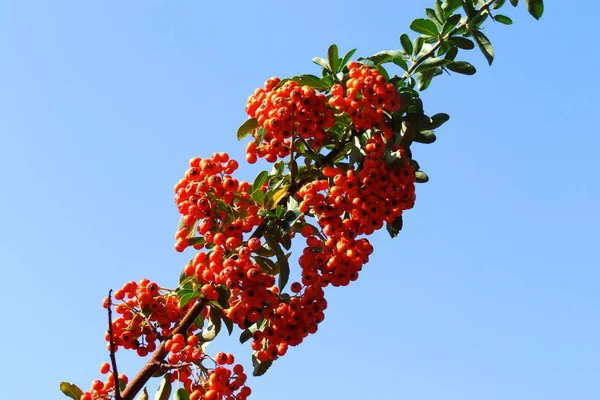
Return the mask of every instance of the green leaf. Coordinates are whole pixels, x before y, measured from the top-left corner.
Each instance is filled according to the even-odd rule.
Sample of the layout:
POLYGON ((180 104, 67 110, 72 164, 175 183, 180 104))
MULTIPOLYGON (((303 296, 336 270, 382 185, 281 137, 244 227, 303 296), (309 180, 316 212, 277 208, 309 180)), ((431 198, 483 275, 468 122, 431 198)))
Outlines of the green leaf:
POLYGON ((430 21, 432 21, 437 25, 435 26, 440 26, 442 25, 442 21, 438 17, 436 14, 435 10, 434 10, 430 8, 426 8, 425 11, 426 15, 428 16, 430 21))
POLYGON ((267 182, 269 175, 268 171, 263 171, 259 173, 255 179, 251 189, 250 192, 253 193, 257 190, 260 190, 265 182, 267 182))
POLYGON ((434 143, 436 140, 436 136, 433 131, 427 130, 423 130, 425 131, 420 131, 415 133, 413 140, 418 143, 429 144, 434 143))
POLYGON ((345 56, 342 61, 340 67, 340 69, 346 66, 348 62, 349 62, 351 58, 357 50, 356 48, 351 50, 345 55, 345 56))
POLYGON ((437 36, 439 33, 438 29, 435 23, 429 19, 419 18, 421 19, 416 19, 410 24, 410 29, 416 32, 429 36, 437 36))
POLYGON ((221 316, 222 321, 225 325, 230 336, 232 335, 234 327, 233 322, 230 318, 223 314, 221 316))
POLYGON ((435 13, 438 20, 443 23, 445 19, 445 12, 442 7, 442 1, 440 0, 435 0, 435 13))
POLYGON ((332 44, 328 49, 328 62, 333 72, 337 72, 339 67, 338 62, 339 64, 339 57, 338 48, 336 44, 332 44))
POLYGON ((149 399, 149 395, 146 387, 145 386, 142 392, 136 399, 137 400, 147 400, 149 399))
POLYGON ((66 382, 61 382, 60 385, 60 389, 66 396, 75 400, 80 400, 81 396, 83 395, 83 391, 76 385, 72 383, 66 382))
MULTIPOLYGON (((253 376, 257 377, 260 376, 264 375, 271 366, 273 362, 273 361, 270 360, 266 362, 262 363, 258 362, 258 359, 254 364, 253 376)), ((253 357, 254 361, 255 357, 253 357)))
POLYGON ((507 25, 512 25, 513 23, 512 19, 507 16, 500 14, 498 14, 494 16, 494 20, 497 22, 507 25))
POLYGON ((408 35, 406 34, 402 34, 400 37, 400 41, 403 48, 406 52, 408 54, 412 54, 413 50, 413 46, 411 41, 408 35))
POLYGON ((463 61, 456 61, 451 64, 447 65, 446 68, 454 72, 467 75, 472 75, 476 73, 476 70, 474 66, 467 62, 463 61))
POLYGON ((473 49, 475 46, 474 42, 469 39, 462 37, 450 37, 449 41, 460 49, 469 50, 473 49))
POLYGON ((289 261, 288 260, 279 244, 271 234, 265 232, 264 236, 269 246, 275 253, 277 260, 279 268, 279 276, 278 285, 281 291, 284 289, 289 279, 290 271, 289 261))
POLYGON ((284 185, 284 186, 280 188, 275 190, 275 189, 269 191, 267 195, 267 206, 270 210, 271 209, 279 204, 279 203, 288 193, 289 185, 284 185))
POLYGON ((264 203, 265 198, 265 194, 262 190, 258 189, 254 191, 251 196, 252 200, 258 205, 263 205, 264 203))
POLYGON ((258 122, 256 118, 251 118, 247 120, 238 128, 237 135, 238 140, 240 140, 247 136, 248 134, 259 127, 259 126, 258 122))
POLYGON ((418 36, 414 41, 413 44, 413 55, 418 55, 421 51, 423 47, 424 43, 424 40, 422 36, 418 36))
POLYGON ((403 70, 407 71, 409 67, 405 60, 399 57, 397 57, 391 60, 396 65, 403 69, 403 70))
POLYGON ((504 5, 506 0, 499 0, 495 3, 493 4, 492 9, 499 9, 504 5))
POLYGON ((291 80, 298 83, 302 85, 306 85, 312 87, 317 90, 325 90, 329 88, 329 86, 323 82, 320 78, 314 75, 308 74, 303 75, 295 76, 291 78, 291 80))
POLYGON ((397 217, 394 221, 390 223, 386 223, 386 228, 391 237, 394 238, 397 236, 402 229, 403 225, 403 220, 402 216, 397 217))
POLYGON ((535 19, 539 20, 542 16, 544 11, 544 7, 543 0, 525 0, 527 8, 529 12, 535 19))
POLYGON ((314 63, 320 66, 326 70, 332 72, 331 68, 328 62, 324 59, 320 57, 316 57, 311 60, 314 62, 314 63))
POLYGON ((447 122, 450 118, 451 117, 447 114, 443 113, 439 113, 430 117, 431 121, 430 127, 429 127, 431 130, 439 128, 442 125, 447 122))
POLYGON ((406 54, 403 50, 384 50, 366 58, 366 60, 370 60, 376 65, 377 65, 389 62, 397 57, 405 58, 406 54))
POLYGON ((425 172, 421 171, 417 171, 415 174, 415 181, 418 183, 425 183, 429 181, 429 177, 428 176, 425 172))
POLYGON ((193 290, 182 290, 178 292, 178 293, 180 300, 179 304, 181 308, 191 301, 193 298, 197 297, 197 293, 193 290))
POLYGON ((447 14, 453 12, 462 6, 462 0, 447 0, 442 4, 442 8, 446 11, 447 14))
POLYGON ((253 332, 249 329, 245 329, 240 335, 240 336, 239 340, 241 344, 243 344, 247 341, 253 338, 253 332))
POLYGON ((174 400, 189 400, 190 398, 188 392, 183 388, 179 388, 176 392, 174 398, 174 400))
POLYGON ((515 7, 519 6, 518 5, 519 0, 510 0, 511 4, 515 7))
POLYGON ((415 72, 423 72, 427 71, 434 70, 437 68, 450 64, 453 61, 440 58, 429 58, 419 65, 415 70, 415 72))
POLYGON ((168 400, 171 394, 172 389, 171 384, 170 378, 166 376, 163 379, 155 396, 155 400, 168 400))
POLYGON ((444 36, 457 26, 460 21, 461 21, 462 17, 460 14, 455 14, 451 16, 450 16, 446 22, 444 24, 442 28, 442 36, 444 36))
POLYGON ((492 65, 494 58, 494 50, 489 40, 481 31, 477 30, 473 30, 472 32, 474 39, 481 51, 484 55, 490 65, 492 65))
POLYGON ((447 60, 454 61, 458 54, 458 47, 451 47, 444 57, 447 60))

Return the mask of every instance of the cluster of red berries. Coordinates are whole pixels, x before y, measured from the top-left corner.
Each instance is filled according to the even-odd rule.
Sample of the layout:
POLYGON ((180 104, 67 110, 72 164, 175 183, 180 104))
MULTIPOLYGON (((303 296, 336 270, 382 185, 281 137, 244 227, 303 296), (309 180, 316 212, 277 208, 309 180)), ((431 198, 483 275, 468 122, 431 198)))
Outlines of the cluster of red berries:
POLYGON ((226 366, 235 363, 232 354, 218 353, 215 358, 217 366, 205 376, 195 382, 183 384, 190 395, 190 400, 245 400, 251 395, 251 389, 245 385, 247 377, 241 364, 234 365, 231 369, 226 366))
POLYGON ((254 163, 259 158, 263 158, 269 162, 273 162, 288 155, 293 144, 290 139, 294 133, 305 140, 316 150, 322 147, 327 137, 326 130, 334 125, 334 114, 327 104, 327 97, 309 86, 303 86, 293 81, 288 81, 279 87, 280 79, 275 77, 265 81, 265 89, 259 88, 249 97, 246 108, 247 114, 252 118, 256 118, 259 125, 263 130, 262 134, 256 130, 254 134, 255 141, 248 144, 246 160, 250 163, 254 163))
POLYGON ((363 131, 377 127, 389 139, 392 135, 392 129, 386 121, 387 117, 385 113, 392 114, 400 108, 400 96, 394 85, 388 82, 384 76, 375 68, 371 68, 351 61, 348 65, 350 79, 344 85, 334 84, 331 90, 332 96, 329 101, 330 105, 338 110, 347 113, 352 119, 356 131, 363 131))
MULTIPOLYGON (((158 285, 147 279, 142 279, 139 284, 134 281, 130 281, 114 293, 114 298, 122 302, 115 305, 115 311, 121 316, 112 320, 112 329, 114 341, 116 348, 135 349, 139 356, 144 357, 149 353, 156 350, 159 337, 168 337, 173 327, 185 314, 191 305, 180 307, 179 302, 179 297, 170 293, 162 294, 158 285)), ((108 348, 110 342, 110 336, 108 331, 105 336, 108 348)), ((103 307, 107 308, 109 299, 105 298, 103 307)))
MULTIPOLYGON (((100 373, 107 376, 104 381, 98 380, 94 380, 91 386, 91 390, 83 393, 80 398, 80 400, 106 400, 114 398, 115 386, 115 382, 114 375, 108 373, 111 372, 111 366, 105 362, 100 367, 100 373)), ((125 383, 127 383, 128 379, 126 375, 120 374, 118 378, 125 383)))
POLYGON ((331 283, 335 286, 346 285, 351 281, 356 280, 359 272, 374 249, 366 239, 356 239, 363 234, 370 234, 383 227, 385 222, 392 222, 402 215, 403 210, 412 208, 415 200, 415 171, 406 159, 398 158, 399 165, 388 166, 384 157, 385 144, 381 134, 375 134, 368 142, 365 148, 367 155, 360 169, 349 168, 345 171, 340 168, 326 167, 323 172, 328 179, 320 180, 307 184, 299 190, 298 195, 301 200, 300 211, 314 214, 326 238, 320 239, 316 235, 307 236, 307 246, 299 260, 303 269, 316 270, 320 273, 325 284, 331 283))
MULTIPOLYGON (((196 232, 203 236, 205 243, 223 246, 228 250, 234 249, 241 245, 243 233, 249 232, 261 222, 261 218, 257 214, 259 209, 251 200, 249 191, 251 187, 249 183, 244 181, 240 182, 230 175, 239 167, 237 161, 230 159, 228 153, 216 153, 209 159, 194 158, 189 161, 190 167, 187 171, 184 178, 179 181, 175 187, 175 200, 178 210, 182 214, 181 227, 176 234, 176 250, 180 252, 190 245, 190 237, 196 232)), ((195 244, 196 249, 202 248, 203 244, 195 244)))

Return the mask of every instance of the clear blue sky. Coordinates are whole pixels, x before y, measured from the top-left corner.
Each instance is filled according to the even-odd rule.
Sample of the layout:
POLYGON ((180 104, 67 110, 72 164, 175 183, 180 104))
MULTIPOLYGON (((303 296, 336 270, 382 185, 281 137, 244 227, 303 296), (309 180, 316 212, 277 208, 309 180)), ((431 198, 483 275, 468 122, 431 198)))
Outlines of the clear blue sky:
MULTIPOLYGON (((268 77, 318 72, 310 60, 336 41, 343 50, 358 47, 361 56, 398 46, 398 37, 431 1, 284 1, 226 2, 142 0, 118 1, 0 1, 0 180, 4 188, 0 201, 0 280, 2 284, 2 399, 59 399, 58 382, 69 379, 86 388, 98 375, 98 365, 107 358, 103 336, 107 320, 100 303, 109 288, 147 276, 166 286, 172 285, 189 256, 173 252, 173 236, 177 222, 172 190, 190 158, 224 150, 241 159, 245 144, 236 142, 235 130, 244 119, 245 98, 268 77)), ((480 72, 473 77, 442 77, 423 94, 427 112, 448 112, 453 119, 439 131, 436 145, 416 147, 414 154, 431 177, 430 184, 418 186, 417 206, 405 215, 405 229, 396 241, 377 234, 373 259, 354 286, 328 291, 330 306, 318 333, 276 363, 267 376, 250 381, 257 400, 342 399, 471 400, 600 400, 600 315, 598 234, 600 201, 597 122, 600 60, 595 45, 598 2, 582 0, 577 5, 548 1, 546 16, 537 23, 522 8, 505 10, 516 21, 512 28, 494 24, 486 30, 496 47, 497 62, 489 69, 481 56, 473 57, 480 72)), ((211 351, 230 349, 247 362, 250 351, 230 341, 211 351)), ((121 369, 133 376, 136 360, 123 358, 121 369)), ((248 180, 256 175, 258 165, 239 173, 248 180)))

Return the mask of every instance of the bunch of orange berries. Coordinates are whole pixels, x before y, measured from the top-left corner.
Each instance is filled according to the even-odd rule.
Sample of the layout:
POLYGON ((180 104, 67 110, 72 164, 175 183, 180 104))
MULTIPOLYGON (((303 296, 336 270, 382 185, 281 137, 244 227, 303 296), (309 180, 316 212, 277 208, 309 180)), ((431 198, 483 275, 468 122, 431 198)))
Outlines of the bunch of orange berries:
POLYGON ((327 106, 327 97, 309 86, 303 86, 293 81, 288 81, 279 87, 280 79, 276 77, 266 80, 264 89, 259 88, 249 97, 246 108, 247 114, 252 118, 256 118, 259 125, 264 132, 255 131, 254 135, 255 141, 248 144, 246 160, 250 163, 255 163, 259 157, 269 162, 274 162, 279 158, 288 156, 294 144, 291 139, 295 134, 310 144, 313 149, 318 150, 322 147, 327 136, 327 129, 331 128, 335 122, 333 111, 327 106))

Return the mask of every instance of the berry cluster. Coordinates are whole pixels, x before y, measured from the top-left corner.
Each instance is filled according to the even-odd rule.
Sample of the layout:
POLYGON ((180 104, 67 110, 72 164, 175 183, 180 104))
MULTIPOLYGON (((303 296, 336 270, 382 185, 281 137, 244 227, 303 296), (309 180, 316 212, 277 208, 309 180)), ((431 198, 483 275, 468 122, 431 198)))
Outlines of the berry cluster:
MULTIPOLYGON (((156 351, 157 341, 160 337, 168 337, 173 327, 185 314, 191 304, 184 307, 179 307, 179 297, 173 293, 161 293, 159 286, 147 279, 142 279, 139 284, 133 281, 127 283, 114 293, 114 298, 122 302, 115 306, 115 311, 121 316, 112 320, 112 328, 114 341, 116 348, 135 349, 139 356, 144 357, 150 352, 156 351)), ((104 308, 108 307, 108 297, 104 301, 104 308)), ((105 336, 108 344, 110 339, 108 331, 105 336)))
MULTIPOLYGON (((80 400, 106 400, 114 397, 115 387, 115 382, 114 375, 109 373, 111 372, 111 368, 109 364, 105 362, 106 363, 101 364, 100 369, 101 374, 108 375, 104 381, 100 380, 94 380, 91 386, 91 390, 83 393, 80 398, 80 400)), ((122 374, 117 378, 125 383, 128 383, 128 377, 122 374)))
MULTIPOLYGON (((243 233, 249 232, 262 221, 257 215, 259 209, 250 199, 250 184, 244 181, 240 182, 230 175, 239 167, 237 161, 230 159, 228 153, 216 153, 209 159, 194 158, 189 161, 190 167, 183 178, 175 186, 175 200, 179 211, 182 215, 181 222, 181 227, 176 234, 177 241, 175 247, 180 252, 190 245, 190 238, 194 233, 195 227, 198 234, 202 235, 206 244, 213 244, 225 247, 228 251, 237 248, 242 242, 243 233)), ((202 248, 203 244, 194 244, 196 249, 202 248)))
POLYGON ((331 90, 332 96, 329 101, 330 105, 340 111, 347 113, 352 119, 356 131, 363 131, 377 127, 389 140, 393 133, 388 123, 386 114, 392 114, 400 108, 400 96, 394 85, 388 82, 384 76, 375 68, 371 68, 351 61, 348 65, 350 79, 344 85, 334 84, 331 90))
POLYGON ((254 133, 255 141, 248 144, 246 160, 250 163, 254 163, 259 158, 264 158, 269 162, 273 162, 288 155, 294 144, 291 139, 294 134, 307 141, 313 149, 318 150, 323 146, 327 136, 326 130, 334 125, 334 113, 328 106, 326 96, 317 92, 314 88, 307 86, 301 86, 298 82, 288 81, 279 87, 280 79, 275 77, 266 81, 264 89, 259 88, 249 97, 246 108, 247 115, 256 119, 263 132, 259 130, 254 133))

